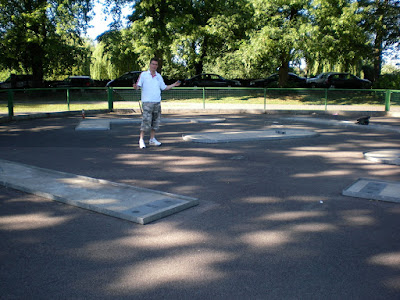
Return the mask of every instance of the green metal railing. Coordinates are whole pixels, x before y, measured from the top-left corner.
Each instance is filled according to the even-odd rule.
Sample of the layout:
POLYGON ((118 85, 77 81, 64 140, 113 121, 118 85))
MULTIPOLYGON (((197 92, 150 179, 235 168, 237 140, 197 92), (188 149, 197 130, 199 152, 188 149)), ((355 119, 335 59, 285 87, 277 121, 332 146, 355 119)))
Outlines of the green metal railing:
MULTIPOLYGON (((383 111, 400 110, 400 90, 386 90, 314 89, 294 88, 290 89, 270 88, 244 88, 179 87, 162 93, 163 103, 163 108, 212 109, 217 107, 221 109, 240 108, 252 108, 265 111, 281 109, 302 110, 342 110, 383 111)), ((42 112, 55 112, 88 110, 99 109, 111 111, 122 108, 132 108, 140 99, 140 92, 129 88, 110 88, 100 87, 98 88, 71 88, 21 89, 0 90, 0 114, 11 119, 17 114, 30 114, 42 112)))

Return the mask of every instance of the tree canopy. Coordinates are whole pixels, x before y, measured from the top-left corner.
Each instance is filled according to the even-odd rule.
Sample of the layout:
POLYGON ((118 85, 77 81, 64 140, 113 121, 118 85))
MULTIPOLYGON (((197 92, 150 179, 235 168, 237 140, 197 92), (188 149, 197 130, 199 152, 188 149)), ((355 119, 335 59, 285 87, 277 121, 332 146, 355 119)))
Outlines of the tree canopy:
POLYGON ((0 66, 22 72, 32 72, 35 80, 38 85, 42 82, 44 76, 62 74, 68 69, 76 68, 83 69, 88 67, 87 59, 89 50, 80 36, 85 29, 88 21, 88 13, 92 8, 91 0, 58 0, 54 1, 48 0, 0 0, 0 50, 2 54, 0 58, 0 66))
POLYGON ((92 76, 97 79, 114 78, 128 71, 145 69, 151 57, 155 56, 161 59, 159 70, 171 77, 186 77, 205 72, 214 72, 230 78, 253 78, 266 76, 279 71, 281 87, 285 85, 288 72, 297 66, 306 64, 305 75, 312 75, 325 71, 348 71, 359 75, 363 70, 369 79, 376 80, 381 72, 383 50, 399 49, 400 31, 400 5, 398 0, 227 0, 223 1, 209 0, 106 0, 109 13, 115 16, 109 30, 101 35, 94 46, 87 44, 81 37, 88 20, 88 14, 93 6, 92 0, 13 0, 13 5, 8 1, 0 0, 0 49, 4 54, 0 59, 0 65, 4 68, 32 72, 38 79, 44 76, 60 74, 66 70, 87 71, 90 64, 92 76), (121 26, 121 8, 125 4, 131 8, 130 22, 128 27, 121 26))

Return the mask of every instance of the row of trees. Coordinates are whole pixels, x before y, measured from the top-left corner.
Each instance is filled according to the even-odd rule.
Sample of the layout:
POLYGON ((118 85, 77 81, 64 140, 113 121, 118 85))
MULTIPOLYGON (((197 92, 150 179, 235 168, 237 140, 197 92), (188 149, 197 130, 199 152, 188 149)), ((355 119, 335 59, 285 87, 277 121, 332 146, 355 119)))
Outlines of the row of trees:
POLYGON ((98 37, 96 45, 82 38, 88 23, 94 0, 0 0, 0 66, 4 69, 33 74, 38 82, 61 75, 90 73, 94 79, 114 78, 129 70, 140 70, 146 68, 151 57, 155 56, 161 58, 160 71, 168 77, 183 78, 206 71, 218 73, 230 78, 257 78, 266 76, 279 70, 281 86, 285 84, 289 69, 306 62, 306 76, 324 71, 347 71, 357 74, 363 72, 366 77, 376 81, 381 73, 383 52, 399 47, 400 33, 400 4, 398 0, 182 0, 108 0, 107 7, 114 18, 109 30, 98 37), (126 28, 121 27, 120 12, 123 5, 131 5, 130 25, 126 28))

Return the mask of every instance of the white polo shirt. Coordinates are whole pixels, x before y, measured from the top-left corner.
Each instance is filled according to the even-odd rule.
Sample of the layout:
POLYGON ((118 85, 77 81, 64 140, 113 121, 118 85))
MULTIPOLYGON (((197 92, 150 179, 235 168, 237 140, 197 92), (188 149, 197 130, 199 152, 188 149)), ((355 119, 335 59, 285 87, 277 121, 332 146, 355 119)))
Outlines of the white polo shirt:
POLYGON ((141 98, 142 102, 161 102, 161 91, 166 89, 167 87, 161 75, 157 71, 154 77, 151 73, 150 70, 141 73, 137 82, 137 84, 141 89, 141 98))

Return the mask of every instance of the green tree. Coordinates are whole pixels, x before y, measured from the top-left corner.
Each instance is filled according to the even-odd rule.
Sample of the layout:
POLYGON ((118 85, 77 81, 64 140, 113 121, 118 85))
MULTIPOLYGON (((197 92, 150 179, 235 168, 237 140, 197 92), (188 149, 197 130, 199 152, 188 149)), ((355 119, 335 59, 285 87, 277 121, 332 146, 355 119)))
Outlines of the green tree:
MULTIPOLYGON (((221 55, 238 47, 238 42, 245 34, 246 18, 250 20, 250 14, 244 15, 241 10, 246 5, 246 0, 229 1, 199 0, 169 0, 165 1, 151 0, 143 0, 133 2, 134 13, 129 17, 132 23, 129 29, 132 35, 132 46, 138 55, 139 64, 146 67, 151 56, 157 56, 163 60, 159 65, 159 72, 164 67, 169 74, 174 73, 174 69, 178 69, 180 73, 192 74, 203 73, 205 62, 215 59, 221 55)), ((130 1, 119 0, 118 5, 130 1)))
POLYGON ((231 0, 223 1, 201 0, 194 0, 186 2, 182 16, 177 20, 183 30, 179 31, 174 38, 174 47, 176 55, 182 58, 188 67, 191 74, 199 74, 205 71, 205 65, 214 65, 216 60, 239 49, 241 44, 242 39, 246 39, 247 30, 251 27, 251 21, 252 11, 246 0, 231 0))
POLYGON ((362 24, 363 24, 363 29, 370 34, 372 48, 373 50, 373 81, 377 81, 381 74, 382 64, 382 57, 383 51, 388 50, 392 47, 398 47, 400 40, 400 2, 397 0, 360 0, 359 3, 364 16, 362 24))
POLYGON ((0 50, 2 54, 0 58, 0 66, 20 72, 32 72, 36 84, 40 85, 45 75, 53 74, 60 74, 71 69, 80 62, 88 61, 89 52, 85 43, 80 36, 87 26, 88 14, 92 7, 91 0, 59 0, 55 1, 45 0, 0 0, 0 50))
POLYGON ((243 58, 243 54, 240 50, 242 46, 248 39, 248 35, 253 26, 253 21, 252 17, 254 13, 253 8, 247 0, 237 0, 235 1, 226 1, 220 4, 218 14, 213 15, 208 21, 205 27, 205 34, 207 34, 209 40, 205 58, 203 59, 204 67, 207 71, 218 73, 231 78, 238 77, 247 77, 245 62, 243 58))
POLYGON ((143 67, 148 65, 151 57, 157 57, 160 59, 158 72, 161 72, 165 63, 171 62, 172 58, 170 48, 171 38, 177 29, 174 25, 174 18, 181 13, 181 3, 185 1, 169 0, 165 0, 161 1, 157 0, 139 0, 133 2, 133 13, 129 18, 132 23, 130 29, 133 39, 133 46, 135 47, 135 51, 139 54, 139 62, 143 67))
POLYGON ((309 29, 309 12, 310 0, 251 0, 255 10, 254 18, 255 28, 253 33, 250 38, 250 49, 261 54, 262 58, 268 60, 274 64, 275 68, 279 68, 279 86, 285 86, 287 82, 290 62, 296 58, 300 49, 301 43, 309 29))
POLYGON ((98 43, 94 52, 92 60, 93 66, 92 70, 94 71, 93 78, 98 79, 112 79, 118 77, 126 72, 134 70, 140 70, 141 68, 138 62, 139 55, 135 52, 134 41, 131 30, 126 29, 120 30, 109 30, 98 37, 98 43))
POLYGON ((313 31, 308 44, 308 51, 307 56, 310 68, 316 70, 317 74, 323 71, 354 71, 359 72, 364 61, 368 59, 370 51, 369 38, 365 31, 360 26, 364 16, 360 12, 358 3, 350 0, 316 0, 313 2, 312 17, 313 31))

